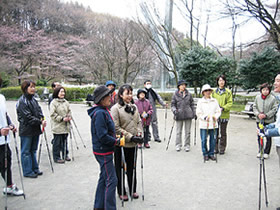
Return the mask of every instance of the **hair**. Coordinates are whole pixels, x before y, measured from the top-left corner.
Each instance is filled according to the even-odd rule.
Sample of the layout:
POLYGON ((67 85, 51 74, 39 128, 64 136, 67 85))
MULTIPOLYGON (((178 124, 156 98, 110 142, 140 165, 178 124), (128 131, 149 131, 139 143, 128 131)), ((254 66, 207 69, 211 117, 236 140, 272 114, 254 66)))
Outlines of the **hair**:
POLYGON ((65 93, 65 98, 66 96, 66 91, 64 87, 60 86, 56 88, 55 87, 53 94, 53 98, 59 98, 58 95, 61 89, 64 89, 65 93))
POLYGON ((224 75, 219 75, 216 79, 217 86, 219 86, 218 82, 221 77, 225 82, 225 86, 224 84, 225 88, 227 83, 226 76, 224 75))
POLYGON ((56 85, 54 84, 57 82, 52 82, 51 87, 54 88, 55 88, 56 85))
POLYGON ((145 85, 147 82, 151 82, 151 80, 145 80, 144 83, 145 85))
POLYGON ((0 77, 0 87, 2 87, 2 83, 3 81, 1 77, 1 74, 0 77))
MULTIPOLYGON (((121 94, 122 96, 125 90, 133 92, 133 90, 132 86, 128 85, 129 84, 125 84, 121 86, 118 91, 118 103, 122 106, 126 105, 125 104, 121 96, 121 94)), ((132 99, 131 103, 134 104, 134 100, 132 99)))
POLYGON ((271 91, 272 87, 267 83, 263 83, 260 87, 260 91, 261 93, 263 88, 268 88, 269 90, 269 94, 271 91))
POLYGON ((23 93, 27 93, 27 91, 28 87, 32 85, 36 86, 35 82, 31 80, 25 80, 21 85, 21 89, 23 93))

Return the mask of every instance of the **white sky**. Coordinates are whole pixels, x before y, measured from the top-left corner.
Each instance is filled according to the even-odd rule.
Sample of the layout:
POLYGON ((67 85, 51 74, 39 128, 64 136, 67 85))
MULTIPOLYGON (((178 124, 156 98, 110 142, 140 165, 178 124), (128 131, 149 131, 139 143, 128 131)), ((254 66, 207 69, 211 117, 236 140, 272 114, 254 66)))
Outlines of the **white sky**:
MULTIPOLYGON (((89 6, 94 12, 103 13, 107 13, 118 17, 136 19, 137 17, 137 10, 140 11, 138 5, 141 0, 72 0, 72 1, 82 3, 85 7, 89 6)), ((213 21, 214 17, 210 17, 211 23, 210 21, 209 26, 207 38, 208 42, 216 46, 228 43, 229 47, 232 41, 231 34, 231 20, 217 20, 213 21)), ((262 25, 256 21, 252 21, 239 29, 236 34, 236 44, 239 46, 240 42, 245 43, 253 40, 258 38, 263 35, 264 35, 265 31, 262 25)), ((174 4, 173 11, 173 27, 185 34, 189 32, 189 25, 182 15, 174 4)), ((217 12, 218 8, 217 6, 213 6, 220 0, 211 0, 211 4, 209 7, 210 0, 194 0, 196 6, 202 2, 207 2, 207 6, 205 6, 208 10, 210 6, 212 12, 217 12)), ((206 19, 206 12, 202 12, 197 9, 196 12, 196 16, 201 18, 200 34, 204 34, 205 28, 204 24, 206 19)), ((156 7, 160 10, 163 19, 164 18, 165 6, 166 0, 147 0, 150 2, 154 2, 156 7)), ((178 5, 181 0, 173 0, 178 5)), ((203 39, 200 35, 200 43, 203 44, 203 39)), ((69 1, 71 0, 63 0, 65 1, 69 1)), ((181 7, 184 9, 184 6, 181 7)), ((196 36, 196 33, 193 35, 196 36)))

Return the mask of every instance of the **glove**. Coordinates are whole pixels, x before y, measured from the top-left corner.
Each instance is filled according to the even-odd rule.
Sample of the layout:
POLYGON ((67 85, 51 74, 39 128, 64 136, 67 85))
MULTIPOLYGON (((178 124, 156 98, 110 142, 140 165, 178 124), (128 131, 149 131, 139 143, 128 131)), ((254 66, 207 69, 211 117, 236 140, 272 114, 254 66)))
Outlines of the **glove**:
POLYGON ((142 144, 143 142, 143 138, 138 136, 132 136, 131 139, 131 141, 135 143, 139 143, 142 144))
POLYGON ((179 112, 176 110, 174 110, 173 113, 175 115, 179 112))
POLYGON ((118 136, 116 145, 121 146, 121 147, 125 146, 125 137, 123 136, 124 137, 119 137, 118 136))
POLYGON ((146 113, 144 114, 143 115, 144 120, 145 119, 148 118, 148 114, 146 113))
POLYGON ((194 119, 197 120, 197 115, 194 115, 194 119))

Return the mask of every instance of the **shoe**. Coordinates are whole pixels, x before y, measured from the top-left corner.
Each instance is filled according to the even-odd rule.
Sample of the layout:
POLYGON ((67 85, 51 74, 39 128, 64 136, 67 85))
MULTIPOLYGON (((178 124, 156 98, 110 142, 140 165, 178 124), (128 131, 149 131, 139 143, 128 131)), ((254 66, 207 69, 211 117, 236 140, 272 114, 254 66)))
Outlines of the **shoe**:
POLYGON ((72 159, 67 156, 65 160, 68 161, 72 161, 70 160, 72 159))
POLYGON ((24 177, 31 178, 37 178, 38 175, 34 173, 29 175, 24 175, 24 177))
POLYGON ((56 163, 62 164, 66 162, 65 161, 60 159, 56 160, 53 161, 56 163))
POLYGON ((210 159, 214 161, 216 161, 216 157, 214 156, 209 156, 209 160, 210 159))
POLYGON ((156 142, 160 143, 162 141, 159 139, 155 139, 156 142))
POLYGON ((39 176, 44 174, 43 173, 42 171, 41 171, 35 171, 37 172, 33 172, 39 176))
POLYGON ((142 149, 140 148, 142 148, 142 144, 138 143, 138 148, 142 149))
POLYGON ((190 151, 190 146, 186 146, 185 151, 188 152, 190 151))
POLYGON ((127 195, 121 196, 123 195, 119 195, 120 200, 127 201, 128 201, 128 196, 127 195))
POLYGON ((214 150, 215 155, 216 154, 219 154, 219 150, 214 150))
POLYGON ((264 159, 268 159, 269 157, 269 155, 267 154, 265 154, 263 155, 264 159))
POLYGON ((20 196, 24 194, 24 193, 21 189, 20 191, 14 183, 13 185, 12 185, 8 187, 3 189, 3 193, 5 196, 7 191, 7 195, 20 196))
POLYGON ((220 151, 219 153, 220 155, 224 155, 226 153, 224 151, 220 151))
POLYGON ((179 152, 181 151, 181 147, 176 147, 176 151, 179 152))
POLYGON ((145 143, 144 146, 146 148, 150 148, 150 147, 149 143, 145 143))
POLYGON ((261 157, 261 153, 258 153, 257 156, 257 158, 260 158, 261 157))
POLYGON ((208 156, 204 156, 204 161, 208 161, 209 159, 209 157, 208 156))
POLYGON ((132 193, 134 194, 132 195, 134 199, 138 199, 139 197, 138 193, 134 192, 136 193, 132 193))

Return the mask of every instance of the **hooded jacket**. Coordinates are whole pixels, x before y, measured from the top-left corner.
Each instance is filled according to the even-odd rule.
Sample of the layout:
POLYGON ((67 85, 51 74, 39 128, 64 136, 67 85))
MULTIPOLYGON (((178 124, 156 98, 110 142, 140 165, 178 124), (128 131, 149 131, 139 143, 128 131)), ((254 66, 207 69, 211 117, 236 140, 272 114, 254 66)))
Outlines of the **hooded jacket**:
POLYGON ((114 147, 116 143, 116 139, 115 126, 112 118, 110 113, 108 109, 102 106, 98 105, 94 105, 92 108, 88 109, 88 115, 90 116, 91 120, 91 127, 92 143, 93 153, 96 155, 108 155, 113 153, 114 151, 114 147))
POLYGON ((221 114, 220 118, 223 119, 229 119, 230 115, 230 110, 232 106, 233 103, 232 98, 232 92, 227 88, 225 88, 225 91, 221 94, 219 94, 219 91, 217 87, 216 89, 214 89, 211 95, 211 96, 217 100, 220 107, 223 108, 222 114, 221 114))
POLYGON ((34 95, 27 94, 23 94, 20 98, 17 103, 16 108, 18 117, 19 125, 19 136, 36 136, 41 134, 42 133, 41 128, 42 119, 44 118, 41 108, 38 103, 36 99, 35 100, 34 95))
POLYGON ((135 103, 138 109, 142 122, 142 125, 145 126, 149 126, 151 121, 152 113, 153 115, 153 110, 151 105, 149 101, 150 100, 148 100, 144 98, 144 99, 141 100, 141 99, 136 100, 135 103), (148 115, 149 116, 145 119, 141 117, 141 116, 145 111, 148 115))

